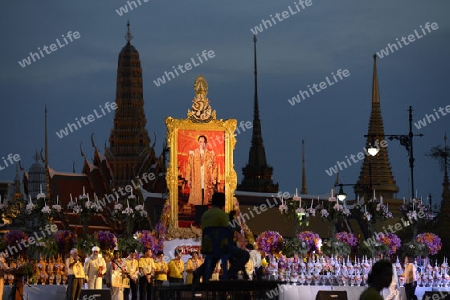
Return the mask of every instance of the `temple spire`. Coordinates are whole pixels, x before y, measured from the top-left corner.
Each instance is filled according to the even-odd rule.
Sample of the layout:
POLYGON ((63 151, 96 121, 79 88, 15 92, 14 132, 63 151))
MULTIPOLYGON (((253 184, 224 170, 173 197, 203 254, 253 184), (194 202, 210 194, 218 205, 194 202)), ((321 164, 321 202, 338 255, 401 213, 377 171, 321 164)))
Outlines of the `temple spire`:
POLYGON ((308 194, 306 182, 306 174, 305 157, 305 142, 306 141, 302 140, 302 181, 301 194, 305 194, 304 195, 308 194))
MULTIPOLYGON (((258 93, 257 74, 257 60, 256 43, 257 41, 256 36, 255 34, 253 39, 254 43, 254 119, 259 121, 259 112, 258 93)), ((261 134, 261 131, 258 132, 261 134)))
POLYGON ((257 65, 256 44, 257 40, 255 34, 253 39, 254 45, 254 106, 253 127, 251 145, 249 153, 249 159, 247 164, 243 169, 244 178, 241 184, 237 186, 237 190, 259 192, 278 192, 278 184, 274 184, 272 178, 273 168, 267 164, 265 150, 263 143, 260 118, 259 113, 258 90, 257 79, 257 65))
POLYGON ((364 195, 364 194, 371 198, 374 189, 376 190, 377 196, 380 195, 386 198, 393 198, 394 194, 398 192, 398 188, 395 181, 391 168, 388 156, 387 147, 381 147, 380 144, 383 140, 387 144, 385 140, 384 128, 383 123, 380 105, 380 100, 379 87, 377 75, 376 56, 374 54, 373 67, 372 94, 372 107, 366 143, 366 149, 372 145, 378 143, 376 146, 379 150, 378 154, 375 156, 366 155, 362 166, 358 182, 357 181, 358 186, 355 187, 355 193, 364 195))
POLYGON ((376 61, 376 55, 373 55, 374 60, 373 73, 372 93, 372 103, 380 103, 379 87, 378 82, 377 74, 376 61))
MULTIPOLYGON (((155 156, 153 148, 150 145, 150 140, 146 126, 147 122, 144 109, 142 69, 138 51, 130 42, 132 38, 130 31, 129 21, 127 24, 128 30, 126 37, 127 43, 122 49, 119 55, 117 69, 116 92, 115 103, 117 107, 114 112, 114 126, 111 131, 109 139, 110 146, 105 151, 106 158, 111 169, 111 177, 114 179, 113 186, 117 188, 128 185, 133 178, 133 174, 141 175, 143 171, 149 168, 152 160, 155 156)), ((96 148, 92 138, 91 140, 92 145, 96 148)))
POLYGON ((130 31, 130 24, 128 19, 127 21, 127 34, 125 36, 126 41, 127 39, 127 43, 130 43, 133 38, 133 37, 130 31))

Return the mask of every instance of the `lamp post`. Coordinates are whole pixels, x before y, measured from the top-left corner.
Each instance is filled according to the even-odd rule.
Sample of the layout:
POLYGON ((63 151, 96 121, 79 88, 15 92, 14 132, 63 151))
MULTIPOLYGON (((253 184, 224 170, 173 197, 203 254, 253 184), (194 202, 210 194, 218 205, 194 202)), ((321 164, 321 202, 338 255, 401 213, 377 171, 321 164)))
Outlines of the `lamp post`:
POLYGON ((412 106, 409 106, 409 131, 408 135, 384 135, 384 137, 388 137, 390 141, 391 140, 395 140, 393 139, 400 141, 400 144, 405 147, 408 153, 409 159, 410 172, 411 180, 411 197, 414 197, 414 162, 415 160, 413 150, 413 138, 414 136, 419 137, 425 136, 422 134, 413 134, 412 129, 412 110, 413 112, 412 106))

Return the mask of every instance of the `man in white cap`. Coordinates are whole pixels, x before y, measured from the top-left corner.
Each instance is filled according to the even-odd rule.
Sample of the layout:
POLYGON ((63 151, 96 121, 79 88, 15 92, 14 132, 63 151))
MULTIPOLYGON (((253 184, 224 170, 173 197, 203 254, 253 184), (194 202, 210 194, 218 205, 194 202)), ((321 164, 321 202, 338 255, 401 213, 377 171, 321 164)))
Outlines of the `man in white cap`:
POLYGON ((102 289, 102 284, 103 286, 102 279, 103 276, 106 272, 106 264, 105 260, 101 257, 99 255, 100 248, 95 245, 92 249, 92 255, 87 258, 86 259, 84 267, 86 276, 86 280, 88 283, 89 289, 102 289))

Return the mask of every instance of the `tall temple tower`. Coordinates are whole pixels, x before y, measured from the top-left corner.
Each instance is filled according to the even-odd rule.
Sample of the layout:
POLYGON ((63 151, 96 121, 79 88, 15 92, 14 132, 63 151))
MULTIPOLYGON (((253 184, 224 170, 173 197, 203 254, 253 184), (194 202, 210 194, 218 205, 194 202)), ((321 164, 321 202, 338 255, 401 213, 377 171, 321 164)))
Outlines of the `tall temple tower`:
POLYGON ((261 129, 261 122, 259 116, 259 109, 257 85, 257 68, 256 45, 257 40, 255 35, 254 38, 254 79, 255 83, 254 100, 254 107, 253 128, 251 146, 249 153, 249 159, 247 164, 243 169, 244 178, 241 184, 237 186, 237 190, 242 191, 259 192, 274 193, 278 192, 278 184, 274 184, 272 178, 273 168, 267 164, 261 129))
POLYGON ((46 174, 45 167, 39 163, 40 156, 36 149, 36 153, 32 156, 35 162, 30 168, 28 172, 28 182, 27 186, 28 190, 28 194, 32 199, 36 199, 37 195, 42 191, 42 192, 47 194, 46 174))
MULTIPOLYGON (((357 181, 358 186, 355 187, 355 193, 362 195, 366 194, 369 198, 372 194, 372 189, 376 189, 376 194, 388 199, 392 199, 399 189, 393 176, 388 156, 387 147, 378 146, 379 150, 378 154, 375 156, 366 155, 362 166, 358 182, 357 181)), ((366 148, 370 147, 370 145, 378 140, 378 142, 385 140, 383 123, 380 105, 380 99, 376 65, 376 55, 374 55, 373 77, 372 90, 372 107, 366 143, 366 148)))
POLYGON ((130 26, 128 21, 127 25, 128 29, 125 37, 127 42, 119 54, 117 76, 116 99, 117 108, 114 117, 114 125, 109 138, 110 147, 106 149, 106 157, 112 172, 113 178, 113 187, 127 186, 133 178, 142 174, 144 170, 149 169, 151 160, 154 156, 154 151, 150 144, 150 139, 145 128, 146 124, 146 120, 144 108, 142 70, 138 50, 130 43, 133 37, 130 32, 130 26))

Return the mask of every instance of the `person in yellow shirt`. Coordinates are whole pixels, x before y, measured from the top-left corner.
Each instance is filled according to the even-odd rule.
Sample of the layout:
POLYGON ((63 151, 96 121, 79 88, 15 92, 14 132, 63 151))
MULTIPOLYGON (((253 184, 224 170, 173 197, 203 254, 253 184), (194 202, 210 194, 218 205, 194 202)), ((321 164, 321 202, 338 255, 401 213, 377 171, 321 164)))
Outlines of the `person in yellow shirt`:
MULTIPOLYGON (((159 251, 156 256, 155 263, 156 268, 155 271, 155 278, 154 282, 155 286, 162 286, 164 281, 167 281, 168 265, 164 260, 164 253, 161 251, 159 251)), ((161 299, 165 298, 157 292, 158 294, 155 295, 157 299, 161 299)))
POLYGON ((198 267, 202 265, 203 261, 200 258, 197 251, 196 252, 195 250, 191 252, 191 258, 189 258, 186 264, 186 274, 187 272, 186 279, 186 284, 192 284, 193 280, 193 274, 195 270, 197 270, 198 267))
POLYGON ((413 257, 411 256, 406 256, 405 259, 405 269, 403 275, 405 279, 405 284, 404 284, 406 296, 406 300, 416 300, 418 296, 415 296, 415 292, 417 285, 417 271, 416 267, 413 262, 414 262, 413 257))
POLYGON ((85 276, 84 267, 78 254, 78 250, 74 247, 70 252, 70 257, 66 259, 66 265, 68 277, 69 280, 67 294, 67 299, 72 300, 77 300, 80 296, 82 287, 85 281, 85 276))
POLYGON ((136 252, 131 252, 128 257, 125 261, 125 264, 126 268, 125 273, 129 276, 130 280, 130 288, 125 288, 124 291, 124 299, 129 299, 130 290, 132 295, 131 300, 136 300, 138 299, 137 290, 138 292, 138 287, 139 267, 138 269, 139 264, 137 259, 136 258, 136 252))
POLYGON ((156 268, 154 261, 152 257, 152 250, 149 248, 144 248, 144 256, 139 259, 139 272, 140 276, 139 283, 139 300, 151 300, 151 295, 152 295, 151 291, 152 283, 153 278, 152 278, 156 268))
POLYGON ((182 255, 182 251, 179 248, 175 249, 174 254, 175 258, 170 261, 168 265, 168 281, 171 283, 184 283, 184 273, 185 267, 184 263, 181 259, 182 255))

